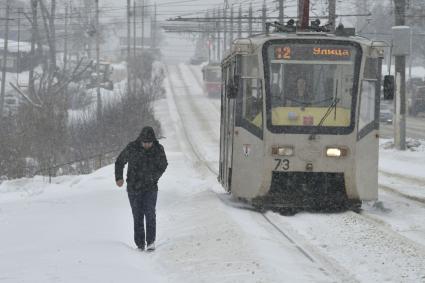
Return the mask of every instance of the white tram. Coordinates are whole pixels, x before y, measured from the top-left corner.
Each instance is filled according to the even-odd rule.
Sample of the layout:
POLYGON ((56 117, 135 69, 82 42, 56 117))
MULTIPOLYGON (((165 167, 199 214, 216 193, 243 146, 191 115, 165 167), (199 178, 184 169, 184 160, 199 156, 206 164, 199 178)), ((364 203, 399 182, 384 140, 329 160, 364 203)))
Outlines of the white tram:
POLYGON ((362 200, 377 200, 379 121, 379 106, 381 78, 381 64, 384 44, 355 36, 342 36, 320 32, 285 32, 259 35, 235 41, 230 52, 222 62, 223 87, 222 92, 219 182, 236 198, 246 200, 256 205, 280 209, 324 209, 333 207, 360 206, 362 200))
POLYGON ((204 88, 205 91, 209 97, 220 97, 221 91, 221 68, 220 64, 216 63, 210 63, 206 65, 202 68, 202 69, 204 88))

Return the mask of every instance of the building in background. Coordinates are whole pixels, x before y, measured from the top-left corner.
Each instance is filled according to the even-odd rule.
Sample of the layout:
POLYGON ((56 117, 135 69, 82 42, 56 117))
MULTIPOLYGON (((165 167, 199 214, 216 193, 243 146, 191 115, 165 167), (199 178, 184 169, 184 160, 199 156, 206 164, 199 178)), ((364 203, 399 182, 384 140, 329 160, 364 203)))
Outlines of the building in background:
MULTIPOLYGON (((20 73, 24 71, 27 71, 37 66, 41 63, 42 58, 35 55, 31 55, 31 44, 28 42, 19 42, 11 40, 8 40, 8 48, 6 66, 6 71, 12 73, 20 73)), ((5 51, 4 48, 4 39, 0 37, 0 70, 3 70, 3 55, 5 51)))

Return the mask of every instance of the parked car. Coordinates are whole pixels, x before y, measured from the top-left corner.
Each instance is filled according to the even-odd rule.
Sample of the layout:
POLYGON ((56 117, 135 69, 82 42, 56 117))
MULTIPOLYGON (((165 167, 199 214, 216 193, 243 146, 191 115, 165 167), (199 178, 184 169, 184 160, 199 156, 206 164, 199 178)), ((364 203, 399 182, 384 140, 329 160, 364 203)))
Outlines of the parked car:
POLYGON ((208 60, 208 58, 201 56, 195 56, 190 59, 190 64, 193 65, 199 65, 204 62, 208 60))
POLYGON ((380 108, 380 119, 379 117, 380 122, 390 124, 393 122, 393 106, 387 103, 381 103, 380 108))

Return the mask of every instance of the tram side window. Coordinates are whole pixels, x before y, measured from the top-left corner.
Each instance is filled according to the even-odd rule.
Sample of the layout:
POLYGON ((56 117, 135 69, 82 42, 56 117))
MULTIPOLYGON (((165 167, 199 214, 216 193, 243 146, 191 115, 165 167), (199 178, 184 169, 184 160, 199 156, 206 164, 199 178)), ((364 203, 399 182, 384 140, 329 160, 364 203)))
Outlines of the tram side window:
POLYGON ((376 81, 372 80, 363 80, 362 85, 362 90, 361 95, 359 123, 359 130, 361 130, 370 123, 374 121, 375 117, 375 99, 376 81))
POLYGON ((252 78, 247 78, 243 80, 244 106, 243 104, 243 119, 246 120, 257 128, 262 129, 263 127, 262 115, 263 103, 263 97, 262 93, 261 80, 252 78))
POLYGON ((257 78, 259 75, 258 56, 256 55, 252 55, 248 56, 243 56, 242 59, 241 63, 242 63, 241 70, 242 74, 241 72, 242 77, 244 77, 257 78))
POLYGON ((377 58, 366 58, 365 69, 364 74, 364 78, 370 80, 377 80, 379 76, 379 67, 378 63, 379 63, 377 58))
POLYGON ((366 127, 368 125, 375 121, 376 103, 376 99, 377 85, 379 74, 378 69, 378 60, 373 58, 367 58, 366 61, 364 75, 364 79, 362 82, 362 88, 360 100, 359 125, 359 131, 366 127))

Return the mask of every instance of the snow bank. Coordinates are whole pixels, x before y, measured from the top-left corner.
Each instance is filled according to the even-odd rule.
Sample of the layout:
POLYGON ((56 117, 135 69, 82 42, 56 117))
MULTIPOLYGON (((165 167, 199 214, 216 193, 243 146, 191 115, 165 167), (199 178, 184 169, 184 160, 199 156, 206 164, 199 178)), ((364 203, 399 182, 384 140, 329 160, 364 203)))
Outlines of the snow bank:
POLYGON ((391 173, 408 176, 409 177, 425 180, 424 172, 425 164, 425 141, 423 140, 409 138, 407 141, 407 151, 400 151, 394 148, 394 143, 392 139, 380 139, 380 146, 379 169, 386 172, 391 173))

